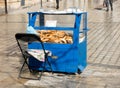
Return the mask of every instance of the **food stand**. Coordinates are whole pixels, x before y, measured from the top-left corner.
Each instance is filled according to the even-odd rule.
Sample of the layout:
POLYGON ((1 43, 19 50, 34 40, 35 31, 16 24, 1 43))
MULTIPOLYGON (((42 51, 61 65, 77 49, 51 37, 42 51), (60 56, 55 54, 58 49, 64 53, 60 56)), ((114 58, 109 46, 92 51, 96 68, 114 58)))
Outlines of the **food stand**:
MULTIPOLYGON (((58 43, 44 42, 45 49, 51 51, 53 57, 49 57, 48 59, 51 64, 53 72, 57 72, 74 73, 79 73, 83 71, 87 65, 87 29, 88 31, 87 22, 87 12, 81 11, 57 11, 53 12, 47 11, 42 11, 40 12, 28 12, 29 22, 28 20, 28 25, 33 27, 36 30, 47 30, 68 31, 72 31, 72 43, 58 43), (38 15, 39 17, 41 13, 44 17, 44 15, 55 15, 53 16, 60 15, 71 15, 75 16, 74 27, 61 27, 57 26, 52 27, 43 25, 44 26, 39 25, 39 26, 34 25, 37 23, 35 23, 38 15), (81 29, 80 25, 83 25, 82 29, 81 29), (82 37, 79 36, 83 35, 82 36, 82 37)), ((30 58, 29 64, 33 66, 37 67, 32 69, 38 70, 42 70, 41 66, 42 67, 44 63, 45 62, 43 62, 30 58)), ((31 43, 33 44, 29 44, 29 49, 41 49, 41 47, 39 43, 31 43)), ((46 62, 46 71, 50 71, 50 68, 48 64, 46 62)))

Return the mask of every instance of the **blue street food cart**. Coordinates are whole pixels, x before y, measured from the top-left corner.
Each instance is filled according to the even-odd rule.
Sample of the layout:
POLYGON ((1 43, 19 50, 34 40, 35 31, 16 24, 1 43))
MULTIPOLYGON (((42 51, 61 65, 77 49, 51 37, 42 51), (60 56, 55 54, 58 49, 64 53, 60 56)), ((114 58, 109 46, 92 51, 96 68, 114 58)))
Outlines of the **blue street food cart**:
MULTIPOLYGON (((44 42, 45 49, 51 51, 52 53, 56 58, 49 57, 48 59, 51 64, 53 72, 57 72, 74 73, 78 73, 83 71, 87 65, 87 29, 88 31, 87 24, 87 12, 77 11, 79 12, 65 12, 67 11, 51 12, 44 11, 40 12, 30 12, 28 13, 29 19, 29 23, 28 21, 29 26, 31 26, 36 30, 57 30, 68 31, 72 31, 72 35, 73 43, 64 44, 60 43, 56 43, 44 42), (75 17, 75 19, 73 27, 58 27, 60 26, 54 27, 50 27, 44 26, 46 25, 40 26, 41 25, 36 26, 37 16, 40 16, 41 13, 43 16, 48 15, 55 15, 53 16, 60 15, 67 15, 67 16, 71 15, 75 17), (82 40, 81 40, 80 36, 83 35, 82 40)), ((29 64, 33 66, 37 67, 32 69, 40 70, 43 68, 41 68, 44 63, 45 62, 43 62, 30 58, 29 64)), ((39 43, 31 43, 33 44, 29 44, 29 49, 41 49, 41 47, 39 43)), ((46 64, 46 71, 50 71, 50 68, 48 64, 46 64)))

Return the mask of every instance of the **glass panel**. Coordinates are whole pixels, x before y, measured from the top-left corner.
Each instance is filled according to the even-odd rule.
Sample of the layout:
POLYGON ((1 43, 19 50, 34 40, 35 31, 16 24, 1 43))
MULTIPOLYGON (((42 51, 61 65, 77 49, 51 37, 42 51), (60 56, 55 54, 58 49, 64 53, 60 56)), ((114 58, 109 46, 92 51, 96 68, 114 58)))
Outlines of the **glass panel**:
POLYGON ((46 22, 50 20, 51 21, 56 21, 56 26, 59 27, 74 27, 75 20, 75 16, 73 15, 49 15, 41 16, 37 15, 37 20, 36 18, 35 26, 42 26, 46 24, 46 22), (63 19, 64 19, 64 20, 63 21, 63 19))

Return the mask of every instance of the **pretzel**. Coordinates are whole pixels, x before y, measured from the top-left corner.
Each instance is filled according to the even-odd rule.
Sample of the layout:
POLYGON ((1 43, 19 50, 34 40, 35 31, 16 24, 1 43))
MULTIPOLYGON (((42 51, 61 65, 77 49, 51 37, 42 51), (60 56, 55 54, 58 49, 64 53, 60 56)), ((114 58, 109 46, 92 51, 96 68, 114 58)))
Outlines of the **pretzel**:
POLYGON ((73 42, 72 39, 72 35, 69 34, 63 31, 49 30, 38 30, 37 32, 39 33, 40 37, 43 42, 57 43, 66 43, 64 44, 68 43, 72 43, 73 42))

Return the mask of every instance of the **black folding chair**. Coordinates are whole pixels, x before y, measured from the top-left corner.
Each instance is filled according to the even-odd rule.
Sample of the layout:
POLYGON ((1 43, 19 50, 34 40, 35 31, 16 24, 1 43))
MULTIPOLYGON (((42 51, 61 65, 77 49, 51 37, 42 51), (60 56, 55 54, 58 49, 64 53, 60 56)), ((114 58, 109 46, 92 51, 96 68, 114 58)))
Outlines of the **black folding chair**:
POLYGON ((20 70, 19 75, 18 77, 22 77, 21 74, 23 69, 26 63, 26 65, 27 65, 30 72, 32 73, 33 71, 31 68, 30 63, 29 65, 28 60, 30 57, 34 57, 34 56, 28 53, 28 46, 27 48, 28 44, 28 43, 37 42, 39 42, 41 44, 43 52, 44 52, 44 59, 45 59, 44 63, 43 70, 41 70, 41 75, 40 73, 39 80, 41 78, 42 74, 45 70, 46 66, 46 64, 47 62, 50 67, 52 73, 52 68, 50 62, 48 60, 48 53, 50 52, 46 52, 45 48, 44 47, 43 43, 40 38, 40 37, 34 34, 22 33, 18 33, 16 34, 15 35, 16 40, 21 52, 24 59, 24 62, 20 70))

